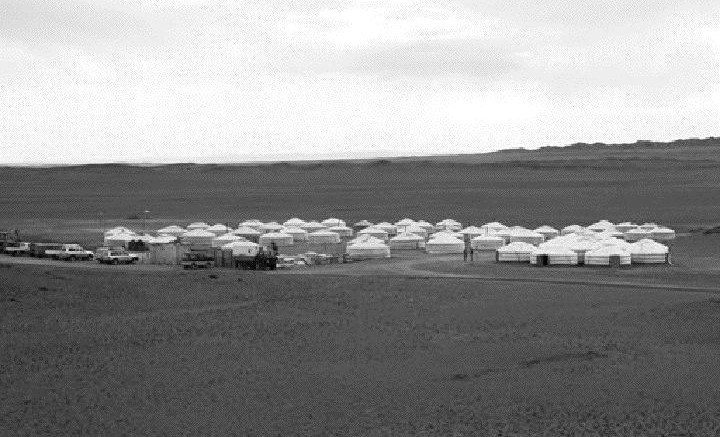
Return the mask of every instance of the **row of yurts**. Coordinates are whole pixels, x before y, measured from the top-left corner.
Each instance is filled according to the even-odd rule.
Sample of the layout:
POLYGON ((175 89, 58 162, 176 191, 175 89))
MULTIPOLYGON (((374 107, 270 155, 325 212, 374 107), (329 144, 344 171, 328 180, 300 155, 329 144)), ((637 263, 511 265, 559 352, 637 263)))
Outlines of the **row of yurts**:
POLYGON ((198 221, 186 227, 170 226, 157 230, 156 236, 136 234, 126 228, 118 227, 105 233, 105 244, 111 246, 126 246, 129 241, 142 241, 150 245, 180 243, 226 249, 245 254, 254 253, 261 246, 267 247, 274 243, 281 247, 304 241, 316 244, 335 244, 348 240, 347 252, 350 256, 365 257, 390 257, 390 250, 424 250, 429 253, 453 254, 462 253, 469 245, 472 250, 497 252, 497 261, 532 262, 540 255, 547 255, 549 264, 608 264, 611 257, 620 257, 620 264, 641 263, 667 263, 669 248, 658 241, 666 242, 675 238, 674 230, 652 223, 639 225, 629 222, 614 224, 604 219, 586 227, 572 224, 559 230, 549 226, 542 226, 533 230, 519 226, 509 227, 497 222, 463 228, 461 223, 451 219, 446 219, 434 225, 428 222, 403 219, 393 224, 386 222, 374 224, 364 220, 349 228, 343 220, 332 218, 319 222, 293 218, 283 223, 249 220, 241 223, 236 230, 222 224, 210 225, 198 221))

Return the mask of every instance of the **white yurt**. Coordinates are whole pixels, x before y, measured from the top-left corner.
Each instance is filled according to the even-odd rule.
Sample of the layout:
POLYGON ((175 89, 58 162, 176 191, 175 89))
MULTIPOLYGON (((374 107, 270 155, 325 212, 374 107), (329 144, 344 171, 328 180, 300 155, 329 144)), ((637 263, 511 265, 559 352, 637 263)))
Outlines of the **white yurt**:
POLYGON ((606 220, 602 220, 600 221, 592 224, 586 228, 588 230, 594 232, 598 232, 598 233, 607 231, 612 230, 616 229, 615 228, 613 223, 606 220))
POLYGON ((654 229, 658 227, 658 226, 656 223, 652 222, 647 222, 639 226, 640 229, 648 231, 652 231, 654 229))
POLYGON ((385 241, 372 236, 373 235, 365 234, 360 234, 354 239, 349 242, 349 244, 354 244, 362 242, 367 242, 380 243, 385 244, 385 241))
POLYGON ((205 228, 206 231, 211 232, 218 236, 226 234, 231 231, 231 229, 225 225, 221 224, 222 223, 218 223, 216 224, 205 228))
POLYGON ((543 236, 545 241, 547 241, 557 237, 560 235, 560 231, 550 226, 545 225, 537 228, 533 231, 542 235, 543 236))
POLYGON ((104 232, 104 235, 107 236, 118 234, 132 234, 135 232, 125 227, 119 226, 108 230, 104 232))
POLYGON ((254 228, 246 226, 242 226, 232 232, 233 234, 247 239, 248 240, 257 242, 258 238, 262 233, 254 228))
POLYGON ((187 230, 190 231, 200 229, 205 229, 209 227, 208 223, 202 222, 194 222, 187 226, 187 230))
POLYGON ((286 227, 281 231, 292 236, 295 243, 299 242, 308 241, 308 232, 298 227, 286 227))
POLYGON ((511 231, 510 236, 510 242, 524 242, 536 245, 538 245, 544 242, 544 238, 542 234, 526 229, 516 229, 511 231))
POLYGON ((335 244, 340 243, 340 237, 337 233, 330 231, 322 230, 307 234, 309 244, 335 244))
POLYGON ((416 222, 416 225, 424 229, 429 233, 434 231, 435 230, 435 226, 431 223, 428 222, 424 220, 419 220, 421 221, 416 222))
POLYGON ((264 223, 260 226, 258 228, 259 231, 263 233, 276 233, 282 231, 285 227, 274 221, 272 222, 264 223))
POLYGON ((160 235, 162 236, 154 237, 147 242, 149 244, 155 244, 159 245, 164 244, 172 244, 177 243, 178 239, 178 238, 173 236, 167 235, 160 235))
POLYGON ((183 235, 186 232, 185 229, 175 225, 171 225, 157 230, 158 235, 166 235, 170 236, 179 237, 183 235))
POLYGON ((298 218, 291 218, 283 223, 283 226, 289 228, 298 228, 307 223, 303 220, 298 218))
POLYGON ((283 246, 292 245, 294 240, 293 236, 289 234, 280 232, 269 232, 264 234, 259 237, 259 244, 263 246, 269 246, 273 243, 279 246, 283 246))
POLYGON ((242 241, 246 241, 246 239, 242 237, 235 235, 231 233, 227 233, 213 239, 210 245, 214 248, 219 248, 229 243, 233 242, 242 241))
POLYGON ((387 241, 388 237, 388 233, 383 229, 372 226, 374 227, 369 227, 362 230, 358 232, 358 236, 363 235, 369 235, 384 241, 387 241))
POLYGON ((328 229, 329 231, 337 233, 341 238, 344 237, 352 237, 353 235, 353 229, 347 226, 333 226, 328 229))
POLYGON ((467 239, 471 239, 477 236, 486 235, 487 233, 482 229, 478 227, 474 226, 469 226, 459 231, 460 234, 464 235, 467 239))
POLYGON ((493 235, 503 238, 506 244, 510 243, 511 237, 513 231, 508 228, 508 229, 499 230, 494 232, 490 234, 493 235))
POLYGON ((426 252, 430 254, 450 254, 463 253, 465 248, 465 242, 446 233, 435 233, 426 244, 426 252))
POLYGON ((642 240, 652 238, 652 231, 639 228, 635 228, 628 231, 624 233, 624 237, 626 241, 633 242, 642 240))
POLYGON ((592 238, 582 237, 573 240, 566 243, 568 248, 577 254, 578 258, 578 263, 583 264, 585 261, 585 257, 587 253, 593 250, 597 249, 602 246, 598 241, 592 238))
POLYGON ((667 246, 649 239, 644 239, 632 244, 631 243, 630 252, 633 264, 665 264, 668 260, 669 250, 667 246))
POLYGON ((491 223, 487 223, 480 227, 485 233, 486 234, 494 234, 500 231, 503 231, 508 229, 508 227, 503 224, 499 222, 489 222, 491 223))
POLYGON ((373 223, 367 220, 362 220, 358 222, 356 222, 353 226, 354 231, 358 231, 374 225, 373 223))
POLYGON ((342 220, 335 218, 329 218, 327 219, 322 221, 321 224, 328 228, 336 226, 346 226, 346 222, 342 220))
POLYGON ((529 262, 532 253, 535 251, 536 247, 532 244, 521 242, 514 242, 497 249, 498 259, 499 262, 529 262))
POLYGON ((629 222, 624 222, 617 224, 615 227, 617 231, 624 233, 632 229, 638 228, 637 227, 637 225, 633 223, 629 222))
POLYGON ((104 241, 104 246, 115 247, 126 247, 130 241, 138 240, 140 237, 139 235, 132 233, 122 232, 117 233, 105 236, 104 241))
POLYGON ((394 225, 388 222, 380 222, 373 227, 378 228, 379 228, 386 232, 389 235, 393 235, 397 234, 397 227, 394 225))
POLYGON ((550 246, 552 247, 538 248, 530 255, 530 263, 534 265, 538 265, 539 258, 546 256, 547 258, 547 265, 578 265, 579 261, 576 253, 568 248, 560 246, 550 246))
POLYGON ((585 228, 579 225, 571 225, 564 227, 561 231, 561 235, 563 236, 579 232, 584 230, 585 228))
POLYGON ((375 239, 371 239, 355 243, 347 246, 347 253, 351 258, 356 259, 388 258, 391 256, 389 246, 375 239))
POLYGON ((255 256, 259 251, 260 245, 252 242, 246 241, 234 241, 226 244, 222 246, 222 249, 228 249, 232 250, 233 256, 255 256))
POLYGON ((675 239, 675 231, 669 228, 665 227, 658 227, 651 230, 651 239, 658 241, 667 241, 675 239))
POLYGON ((393 250, 404 250, 425 249, 425 238, 414 233, 404 232, 390 239, 389 243, 389 247, 393 250))
POLYGON ((619 265, 626 266, 631 264, 631 255, 629 251, 618 246, 610 245, 603 245, 585 253, 584 262, 585 265, 605 266, 609 266, 613 257, 617 257, 619 260, 619 265))
POLYGON ((316 221, 310 221, 299 227, 304 230, 309 233, 310 233, 326 229, 327 227, 320 223, 316 221))
POLYGON ((443 230, 458 231, 462 229, 462 224, 459 222, 455 220, 451 219, 445 219, 435 224, 436 225, 436 229, 443 230))
POLYGON ((408 227, 415 224, 415 221, 411 219, 407 218, 403 218, 403 219, 398 221, 394 223, 397 232, 400 233, 406 232, 408 227))
POLYGON ((182 238, 182 242, 188 244, 194 245, 211 246, 214 238, 216 238, 216 234, 210 232, 203 229, 198 228, 193 230, 192 230, 185 233, 182 238))
POLYGON ((422 227, 417 224, 412 224, 406 228, 404 232, 417 235, 423 238, 423 239, 427 239, 428 235, 428 231, 426 228, 422 227))
POLYGON ((244 221, 239 224, 239 227, 248 227, 256 230, 260 229, 258 228, 264 224, 260 221, 256 219, 250 219, 245 221, 244 221))
POLYGON ((505 242, 503 238, 495 235, 480 235, 471 239, 471 248, 475 250, 483 251, 496 250, 504 246, 505 242))

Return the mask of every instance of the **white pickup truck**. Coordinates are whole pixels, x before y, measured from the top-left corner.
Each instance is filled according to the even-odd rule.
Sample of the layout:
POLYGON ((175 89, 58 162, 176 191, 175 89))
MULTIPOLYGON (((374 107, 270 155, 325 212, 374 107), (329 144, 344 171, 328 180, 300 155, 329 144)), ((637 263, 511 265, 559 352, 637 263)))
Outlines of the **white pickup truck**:
POLYGON ((12 256, 21 256, 30 255, 31 252, 30 247, 30 243, 26 242, 22 242, 15 246, 9 246, 4 249, 6 253, 12 256))
POLYGON ((64 244, 59 252, 56 256, 58 259, 63 260, 75 261, 76 260, 91 260, 94 256, 94 252, 85 250, 80 245, 74 244, 64 244))

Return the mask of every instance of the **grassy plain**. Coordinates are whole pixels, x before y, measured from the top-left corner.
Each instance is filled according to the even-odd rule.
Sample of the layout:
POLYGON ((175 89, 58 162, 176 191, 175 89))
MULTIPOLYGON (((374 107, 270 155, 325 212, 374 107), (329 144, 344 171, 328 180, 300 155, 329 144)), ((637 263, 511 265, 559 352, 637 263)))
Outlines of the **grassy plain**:
POLYGON ((720 298, 719 294, 547 284, 522 284, 394 277, 331 277, 307 275, 282 275, 216 270, 209 272, 158 271, 141 272, 17 265, 0 269, 0 409, 0 433, 8 435, 67 434, 212 434, 216 435, 365 434, 372 435, 478 433, 492 435, 711 435, 720 431, 720 374, 717 366, 720 341, 720 298))

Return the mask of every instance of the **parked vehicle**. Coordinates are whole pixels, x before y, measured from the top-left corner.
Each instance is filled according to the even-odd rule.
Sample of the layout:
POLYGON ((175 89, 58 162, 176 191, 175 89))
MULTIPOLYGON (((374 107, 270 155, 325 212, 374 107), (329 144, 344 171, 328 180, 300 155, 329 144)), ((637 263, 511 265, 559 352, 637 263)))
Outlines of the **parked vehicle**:
POLYGON ((76 244, 65 244, 62 249, 57 256, 58 259, 71 261, 80 260, 91 260, 94 256, 94 252, 85 250, 80 245, 76 244))
POLYGON ((5 231, 0 231, 0 251, 1 251, 8 247, 12 247, 17 246, 20 238, 18 232, 15 230, 9 230, 5 231))
POLYGON ((214 261, 213 257, 203 252, 188 252, 183 255, 181 262, 184 269, 194 269, 203 268, 207 269, 211 268, 214 261))
POLYGON ((274 270, 277 268, 278 258, 276 254, 272 251, 265 251, 261 249, 256 255, 237 255, 233 257, 234 263, 237 268, 245 270, 274 270))
POLYGON ((63 244, 59 243, 31 243, 30 248, 30 254, 31 256, 40 258, 55 257, 62 249, 63 244))
POLYGON ((21 256, 30 255, 31 244, 27 242, 22 242, 15 246, 9 246, 5 247, 5 252, 12 256, 21 256))
POLYGON ((131 264, 136 260, 130 254, 124 251, 120 250, 98 250, 95 255, 96 262, 103 264, 131 264))

